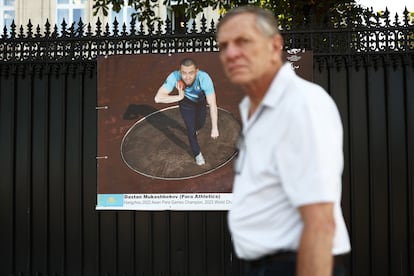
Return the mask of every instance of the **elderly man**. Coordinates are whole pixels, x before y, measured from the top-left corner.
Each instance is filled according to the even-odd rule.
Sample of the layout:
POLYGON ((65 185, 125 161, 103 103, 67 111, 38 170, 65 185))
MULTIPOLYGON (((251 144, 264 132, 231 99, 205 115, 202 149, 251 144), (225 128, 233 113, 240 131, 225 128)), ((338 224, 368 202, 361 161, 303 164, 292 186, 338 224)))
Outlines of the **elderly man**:
POLYGON ((217 39, 220 50, 220 58, 228 78, 242 89, 246 95, 240 104, 240 111, 243 127, 239 143, 239 152, 235 165, 235 177, 233 191, 233 204, 228 216, 229 226, 237 255, 248 262, 248 275, 314 275, 323 276, 344 274, 344 270, 335 260, 334 255, 340 255, 350 251, 350 244, 340 205, 341 195, 341 178, 343 167, 342 136, 342 124, 335 104, 326 92, 319 86, 298 77, 290 64, 285 64, 282 59, 283 39, 279 33, 276 18, 268 11, 260 8, 244 6, 231 10, 223 17, 218 26, 217 39))

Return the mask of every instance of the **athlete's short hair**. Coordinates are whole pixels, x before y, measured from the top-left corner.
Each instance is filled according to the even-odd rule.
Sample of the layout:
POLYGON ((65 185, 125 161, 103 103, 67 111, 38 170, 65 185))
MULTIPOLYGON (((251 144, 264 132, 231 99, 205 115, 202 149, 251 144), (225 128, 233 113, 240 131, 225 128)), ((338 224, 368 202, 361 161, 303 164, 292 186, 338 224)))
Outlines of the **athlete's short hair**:
POLYGON ((194 59, 190 58, 184 58, 182 61, 181 59, 180 66, 190 66, 194 65, 197 69, 198 67, 197 63, 194 59))

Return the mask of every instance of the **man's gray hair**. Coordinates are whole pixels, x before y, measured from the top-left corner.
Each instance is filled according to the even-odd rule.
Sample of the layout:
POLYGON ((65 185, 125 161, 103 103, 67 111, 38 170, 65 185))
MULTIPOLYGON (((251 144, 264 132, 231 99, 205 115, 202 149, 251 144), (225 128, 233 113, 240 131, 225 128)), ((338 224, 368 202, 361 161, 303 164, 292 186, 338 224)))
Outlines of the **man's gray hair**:
POLYGON ((264 35, 270 37, 274 36, 275 34, 279 34, 278 21, 270 10, 265 9, 255 6, 240 6, 229 10, 219 22, 217 26, 217 33, 218 33, 222 25, 230 19, 238 15, 245 14, 251 14, 255 15, 256 19, 256 24, 260 31, 261 30, 264 35))

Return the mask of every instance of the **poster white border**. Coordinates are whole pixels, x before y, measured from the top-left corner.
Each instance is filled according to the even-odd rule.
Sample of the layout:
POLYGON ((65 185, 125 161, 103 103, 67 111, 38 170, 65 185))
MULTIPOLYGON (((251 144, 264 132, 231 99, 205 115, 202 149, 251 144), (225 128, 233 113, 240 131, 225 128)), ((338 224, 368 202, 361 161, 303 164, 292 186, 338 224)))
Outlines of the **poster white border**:
POLYGON ((147 193, 149 194, 97 194, 97 201, 96 210, 142 210, 147 211, 170 210, 185 210, 189 211, 202 210, 229 210, 232 203, 232 193, 171 193, 153 194, 147 193))

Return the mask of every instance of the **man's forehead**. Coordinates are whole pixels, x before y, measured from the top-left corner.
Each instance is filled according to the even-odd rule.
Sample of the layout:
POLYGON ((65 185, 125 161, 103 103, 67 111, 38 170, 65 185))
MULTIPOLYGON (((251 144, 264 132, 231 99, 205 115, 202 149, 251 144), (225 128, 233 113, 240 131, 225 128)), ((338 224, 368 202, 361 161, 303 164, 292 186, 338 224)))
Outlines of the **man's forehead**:
POLYGON ((236 36, 241 33, 240 32, 244 33, 253 31, 257 32, 257 27, 254 23, 255 19, 255 15, 248 13, 244 13, 242 14, 234 15, 233 17, 228 19, 227 21, 223 23, 218 31, 217 36, 218 39, 224 36, 236 36))
POLYGON ((195 65, 188 65, 190 66, 181 65, 180 67, 180 71, 187 72, 191 72, 196 70, 197 68, 196 69, 195 65))

